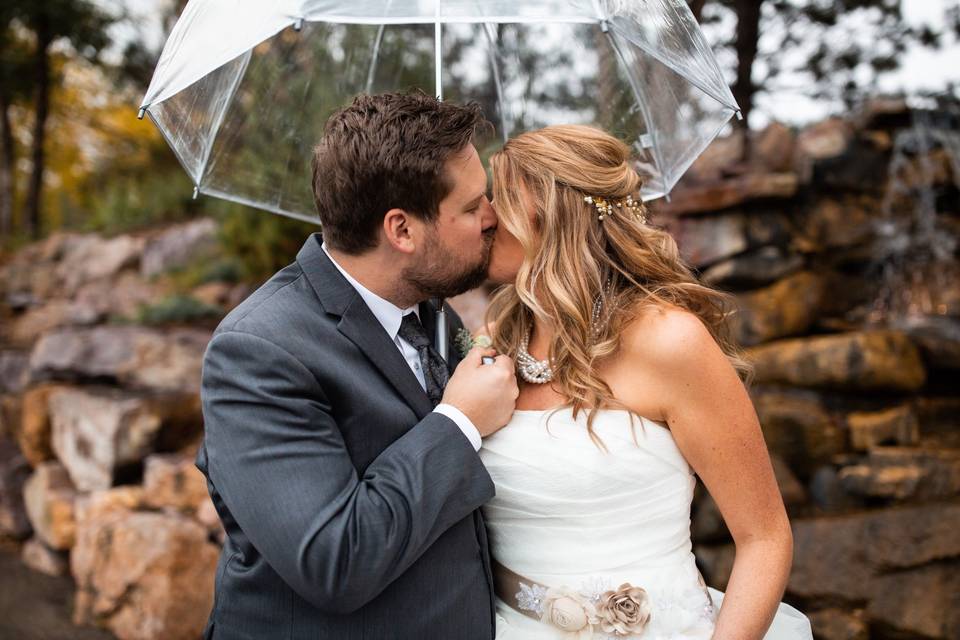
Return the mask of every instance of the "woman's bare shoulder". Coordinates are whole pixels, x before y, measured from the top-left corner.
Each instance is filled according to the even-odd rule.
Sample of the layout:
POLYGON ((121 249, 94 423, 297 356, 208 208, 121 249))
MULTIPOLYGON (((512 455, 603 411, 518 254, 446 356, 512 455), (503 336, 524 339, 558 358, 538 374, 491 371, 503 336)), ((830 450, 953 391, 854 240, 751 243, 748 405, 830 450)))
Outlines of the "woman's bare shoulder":
POLYGON ((659 368, 665 366, 680 367, 714 353, 722 356, 722 352, 706 325, 695 313, 674 305, 648 304, 634 310, 629 320, 625 323, 621 335, 621 343, 625 357, 636 358, 659 368))

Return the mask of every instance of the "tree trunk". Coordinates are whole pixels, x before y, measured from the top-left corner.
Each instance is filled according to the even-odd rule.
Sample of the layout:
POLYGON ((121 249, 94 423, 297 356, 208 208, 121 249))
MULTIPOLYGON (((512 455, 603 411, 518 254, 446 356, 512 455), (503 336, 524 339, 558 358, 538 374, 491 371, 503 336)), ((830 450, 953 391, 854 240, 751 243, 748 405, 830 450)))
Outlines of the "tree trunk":
POLYGON ((44 150, 45 140, 45 127, 49 110, 50 72, 49 48, 52 40, 48 19, 44 12, 40 10, 36 25, 37 47, 35 65, 36 92, 35 97, 35 120, 32 147, 32 172, 28 189, 26 210, 29 234, 34 238, 39 238, 41 230, 41 203, 43 179, 45 164, 44 150))
POLYGON ((749 117, 756 88, 752 80, 752 71, 757 52, 762 0, 735 0, 735 10, 738 18, 735 44, 738 61, 737 78, 733 93, 742 111, 744 128, 748 128, 749 117))
POLYGON ((9 114, 9 105, 6 94, 2 86, 0 86, 0 237, 9 237, 12 230, 12 219, 14 192, 13 185, 14 159, 14 145, 11 124, 9 114))
POLYGON ((697 21, 700 22, 703 8, 705 4, 706 0, 691 0, 689 4, 692 12, 697 21))

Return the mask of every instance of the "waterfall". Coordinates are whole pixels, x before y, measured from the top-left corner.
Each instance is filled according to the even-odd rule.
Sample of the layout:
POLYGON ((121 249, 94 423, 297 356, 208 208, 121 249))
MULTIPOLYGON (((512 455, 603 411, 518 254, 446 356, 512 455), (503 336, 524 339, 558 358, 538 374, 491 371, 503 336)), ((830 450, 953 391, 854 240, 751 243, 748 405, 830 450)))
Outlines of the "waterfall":
POLYGON ((955 102, 935 110, 913 110, 911 128, 896 132, 888 172, 888 181, 875 231, 876 241, 871 271, 879 276, 880 288, 871 316, 872 321, 890 324, 915 315, 945 314, 948 308, 941 294, 960 277, 956 255, 958 239, 955 231, 944 224, 937 213, 937 197, 945 185, 938 171, 947 170, 955 188, 960 189, 960 106, 955 102))

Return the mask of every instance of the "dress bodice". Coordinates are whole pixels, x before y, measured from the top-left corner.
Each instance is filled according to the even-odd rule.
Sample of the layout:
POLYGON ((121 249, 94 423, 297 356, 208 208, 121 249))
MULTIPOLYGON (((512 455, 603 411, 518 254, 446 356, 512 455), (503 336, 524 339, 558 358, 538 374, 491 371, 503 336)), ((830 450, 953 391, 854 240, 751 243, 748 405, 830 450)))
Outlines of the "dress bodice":
POLYGON ((484 508, 485 519, 491 530, 491 548, 501 562, 520 574, 541 572, 548 567, 556 575, 622 567, 626 564, 657 566, 688 560, 690 552, 690 507, 696 480, 665 425, 643 418, 634 418, 634 443, 628 412, 603 410, 598 412, 592 428, 608 452, 602 451, 590 438, 583 413, 575 421, 569 408, 552 413, 547 411, 516 411, 509 425, 486 439, 480 455, 496 486, 496 495, 484 508), (577 554, 567 555, 568 549, 577 549, 577 554))
MULTIPOLYGON (((665 424, 618 410, 598 410, 592 426, 601 447, 590 438, 585 411, 574 417, 570 407, 555 410, 516 411, 508 425, 485 439, 480 455, 495 484, 496 496, 483 507, 493 559, 514 572, 544 586, 572 588, 587 596, 628 582, 647 591, 652 609, 650 621, 638 639, 655 640, 670 638, 709 639, 723 594, 706 588, 696 567, 690 539, 690 510, 696 478, 665 424)), ((548 625, 518 613, 498 598, 498 640, 564 638, 548 625)), ((800 634, 776 637, 805 639, 811 636, 800 634)))

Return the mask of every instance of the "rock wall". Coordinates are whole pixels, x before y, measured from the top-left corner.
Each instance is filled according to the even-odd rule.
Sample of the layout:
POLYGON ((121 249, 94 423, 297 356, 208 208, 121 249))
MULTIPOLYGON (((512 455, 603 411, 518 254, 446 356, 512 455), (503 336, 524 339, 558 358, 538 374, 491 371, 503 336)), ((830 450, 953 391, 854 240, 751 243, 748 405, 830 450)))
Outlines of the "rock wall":
MULTIPOLYGON (((810 614, 816 637, 828 640, 879 638, 960 638, 960 413, 960 359, 960 268, 957 251, 960 223, 960 124, 957 113, 912 112, 899 102, 875 103, 848 120, 832 119, 797 133, 777 124, 754 136, 751 155, 744 161, 741 137, 718 141, 696 164, 671 202, 658 204, 653 221, 672 231, 685 257, 706 281, 736 294, 738 309, 733 325, 757 371, 751 392, 793 525, 796 552, 786 599, 810 614)), ((714 502, 701 489, 692 524, 695 549, 709 582, 723 589, 732 565, 734 548, 714 502)))
POLYGON ((192 463, 202 430, 199 388, 202 355, 217 317, 251 288, 226 282, 206 282, 182 292, 183 268, 213 255, 217 230, 212 220, 200 220, 161 231, 107 239, 88 234, 59 234, 22 250, 5 262, 0 273, 3 300, 0 319, 0 535, 22 541, 22 561, 32 569, 55 575, 71 574, 76 584, 74 623, 100 625, 122 639, 159 639, 199 637, 212 604, 213 578, 223 533, 201 475, 192 463), (143 307, 177 294, 217 309, 213 316, 198 325, 138 326, 143 307))
MULTIPOLYGON (((848 120, 833 119, 798 132, 778 124, 753 135, 748 148, 741 135, 718 140, 691 169, 670 201, 655 204, 650 221, 669 229, 703 280, 736 294, 735 330, 757 368, 751 391, 794 528, 795 560, 786 598, 810 614, 818 639, 960 638, 960 427, 960 281, 956 247, 960 218, 960 159, 941 114, 920 114, 895 103, 878 103, 848 120)), ((212 604, 212 583, 222 530, 193 458, 202 428, 198 394, 201 356, 217 318, 251 291, 249 286, 211 279, 184 286, 183 270, 217 249, 213 222, 201 220, 163 230, 108 239, 88 234, 59 234, 17 252, 0 267, 0 535, 22 541, 22 562, 41 572, 72 575, 76 585, 75 623, 100 625, 123 639, 196 637, 212 604), (198 322, 137 323, 144 305, 186 298, 212 312, 198 322)), ((733 546, 716 505, 701 488, 695 502, 692 529, 696 552, 710 584, 724 588, 733 560, 733 546)), ((481 327, 486 296, 478 290, 453 301, 470 327, 481 327)))

